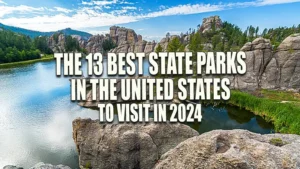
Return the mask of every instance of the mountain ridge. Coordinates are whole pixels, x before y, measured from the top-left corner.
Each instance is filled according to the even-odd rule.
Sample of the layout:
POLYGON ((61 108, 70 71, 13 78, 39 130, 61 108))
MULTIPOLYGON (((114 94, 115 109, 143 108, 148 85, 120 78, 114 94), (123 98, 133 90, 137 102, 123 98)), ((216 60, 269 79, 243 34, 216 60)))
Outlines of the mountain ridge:
POLYGON ((70 28, 66 28, 61 30, 47 32, 43 32, 32 30, 22 28, 13 26, 6 25, 2 23, 0 23, 0 28, 1 28, 12 31, 12 32, 19 33, 26 35, 32 38, 34 38, 40 36, 50 36, 55 33, 60 32, 62 32, 67 35, 78 35, 82 37, 87 40, 88 39, 92 36, 93 36, 92 34, 82 31, 74 30, 70 28))

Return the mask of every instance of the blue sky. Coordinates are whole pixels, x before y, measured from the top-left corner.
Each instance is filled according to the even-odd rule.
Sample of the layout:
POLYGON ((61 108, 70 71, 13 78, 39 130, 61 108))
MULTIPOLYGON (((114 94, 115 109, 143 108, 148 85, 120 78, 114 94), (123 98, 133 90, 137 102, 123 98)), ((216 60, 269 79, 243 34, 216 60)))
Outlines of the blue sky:
POLYGON ((203 18, 214 15, 219 15, 223 21, 228 21, 237 25, 243 29, 250 25, 259 26, 261 30, 265 28, 284 26, 291 26, 300 24, 300 0, 199 0, 137 0, 70 0, 66 1, 62 0, 0 0, 0 22, 4 24, 35 30, 44 31, 54 31, 70 27, 70 28, 89 32, 93 34, 103 33, 107 33, 111 25, 118 25, 131 28, 148 39, 159 39, 168 32, 172 34, 178 34, 181 32, 185 32, 190 28, 196 28, 198 24, 201 24, 203 18))

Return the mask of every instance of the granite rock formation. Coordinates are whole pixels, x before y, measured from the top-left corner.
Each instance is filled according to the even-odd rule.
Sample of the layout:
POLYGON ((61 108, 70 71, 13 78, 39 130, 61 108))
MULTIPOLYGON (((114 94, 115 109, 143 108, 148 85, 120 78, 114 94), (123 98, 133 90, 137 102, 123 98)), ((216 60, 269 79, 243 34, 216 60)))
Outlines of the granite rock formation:
POLYGON ((77 119, 73 121, 73 138, 75 142, 79 156, 80 167, 84 168, 86 164, 89 164, 91 168, 96 169, 116 168, 123 169, 136 168, 149 169, 153 168, 158 161, 161 155, 173 148, 181 142, 187 139, 198 135, 197 131, 185 125, 177 123, 169 124, 163 123, 149 123, 145 124, 141 123, 131 124, 99 124, 99 120, 83 119, 77 119))
POLYGON ((222 21, 219 16, 210 16, 212 17, 204 18, 201 26, 200 29, 201 32, 204 33, 213 29, 214 26, 216 31, 217 30, 218 30, 222 28, 222 21))
POLYGON ((269 39, 258 38, 251 42, 246 43, 241 50, 245 52, 247 57, 246 62, 247 67, 247 71, 245 75, 239 75, 232 78, 232 83, 233 88, 245 90, 255 90, 260 88, 267 89, 294 90, 300 91, 300 34, 295 34, 286 38, 278 47, 276 51, 274 51, 269 39))
POLYGON ((216 130, 185 140, 177 146, 163 155, 154 169, 167 169, 171 168, 182 169, 192 169, 196 168, 203 169, 227 168, 234 169, 254 169, 281 168, 296 169, 300 168, 300 136, 296 135, 272 134, 262 135, 243 130, 230 130, 226 131, 222 130, 216 130))

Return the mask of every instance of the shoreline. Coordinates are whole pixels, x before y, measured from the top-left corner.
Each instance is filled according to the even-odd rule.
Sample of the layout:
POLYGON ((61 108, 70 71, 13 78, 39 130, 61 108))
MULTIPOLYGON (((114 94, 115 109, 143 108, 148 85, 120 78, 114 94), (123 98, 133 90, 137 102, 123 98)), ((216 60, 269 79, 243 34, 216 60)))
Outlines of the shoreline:
POLYGON ((31 64, 39 62, 44 62, 54 60, 54 55, 49 55, 44 57, 43 57, 39 59, 28 60, 24 61, 15 62, 7 63, 0 64, 0 69, 12 68, 20 66, 25 65, 31 64))
POLYGON ((279 133, 290 134, 295 134, 300 135, 300 123, 299 125, 300 117, 300 107, 296 104, 289 102, 282 102, 271 99, 267 97, 263 97, 261 98, 248 93, 235 90, 231 90, 231 99, 225 104, 230 104, 248 110, 270 122, 273 123, 275 131, 279 133))

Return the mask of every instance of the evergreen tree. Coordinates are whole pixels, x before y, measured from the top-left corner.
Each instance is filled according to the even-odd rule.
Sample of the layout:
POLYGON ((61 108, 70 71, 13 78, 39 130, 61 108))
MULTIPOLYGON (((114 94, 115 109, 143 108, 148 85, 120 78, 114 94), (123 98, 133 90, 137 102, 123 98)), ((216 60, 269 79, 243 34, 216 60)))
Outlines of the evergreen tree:
POLYGON ((179 51, 179 50, 182 45, 179 38, 177 37, 173 38, 169 43, 167 48, 167 52, 175 52, 179 51))

